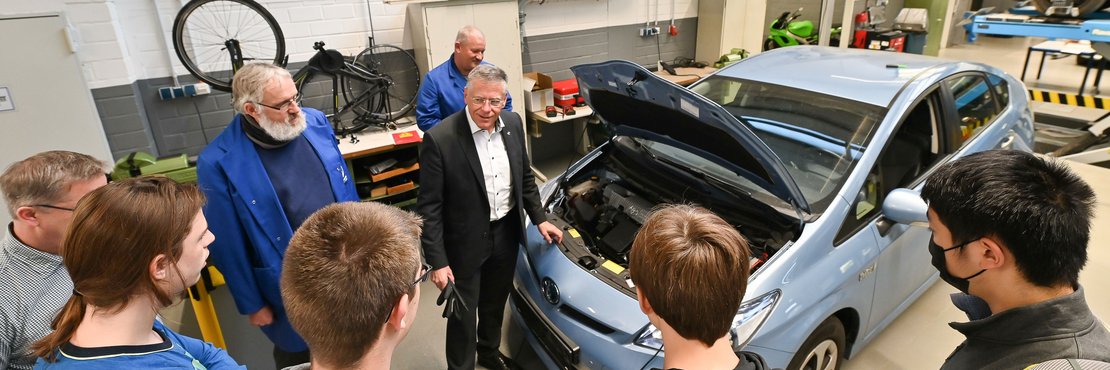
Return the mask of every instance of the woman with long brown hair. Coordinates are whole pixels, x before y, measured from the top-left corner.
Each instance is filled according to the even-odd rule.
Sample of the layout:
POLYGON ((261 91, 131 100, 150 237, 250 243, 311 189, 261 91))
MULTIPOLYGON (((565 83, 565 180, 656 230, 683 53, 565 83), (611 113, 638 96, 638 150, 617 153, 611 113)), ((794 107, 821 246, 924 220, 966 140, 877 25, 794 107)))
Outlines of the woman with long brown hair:
POLYGON ((179 184, 165 177, 141 177, 112 183, 88 194, 78 202, 62 248, 63 262, 73 281, 74 293, 53 322, 54 332, 34 344, 32 349, 39 359, 35 369, 122 369, 126 368, 193 369, 241 368, 227 353, 205 342, 177 334, 155 319, 159 310, 181 300, 188 287, 197 282, 209 253, 207 247, 214 239, 201 212, 204 197, 195 186, 179 184))

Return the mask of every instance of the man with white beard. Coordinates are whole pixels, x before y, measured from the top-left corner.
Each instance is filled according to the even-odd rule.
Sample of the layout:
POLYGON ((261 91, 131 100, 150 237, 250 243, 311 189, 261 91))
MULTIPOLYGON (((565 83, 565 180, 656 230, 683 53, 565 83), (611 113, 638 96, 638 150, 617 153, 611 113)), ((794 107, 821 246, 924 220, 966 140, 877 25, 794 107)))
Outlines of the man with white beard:
POLYGON ((280 292, 281 269, 284 252, 295 230, 315 211, 331 203, 358 200, 354 182, 339 151, 332 127, 322 111, 300 106, 300 95, 288 71, 270 64, 249 64, 236 72, 232 85, 233 106, 238 113, 221 134, 201 152, 197 165, 199 186, 208 199, 203 211, 216 240, 209 247, 216 266, 225 277, 239 312, 248 316, 251 324, 259 327, 275 345, 273 355, 278 369, 310 361, 308 347, 292 327, 286 315, 280 292))

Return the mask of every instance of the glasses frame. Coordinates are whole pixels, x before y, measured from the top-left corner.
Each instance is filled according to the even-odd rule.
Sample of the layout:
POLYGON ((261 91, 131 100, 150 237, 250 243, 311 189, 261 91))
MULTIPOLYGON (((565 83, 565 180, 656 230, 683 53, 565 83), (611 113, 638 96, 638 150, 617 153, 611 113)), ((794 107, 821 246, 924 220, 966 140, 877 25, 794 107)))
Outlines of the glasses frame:
POLYGON ((287 111, 291 104, 296 104, 299 108, 301 105, 301 101, 303 97, 302 93, 297 93, 294 97, 281 103, 281 104, 277 106, 273 106, 260 102, 254 102, 255 104, 272 109, 280 111, 287 111))
POLYGON ((422 271, 420 275, 414 282, 410 284, 409 288, 410 290, 420 283, 425 282, 429 279, 430 273, 432 270, 432 266, 424 261, 421 267, 421 271, 422 271))
POLYGON ((57 206, 46 204, 33 204, 35 205, 31 205, 31 207, 40 207, 58 210, 73 212, 75 211, 75 208, 70 208, 57 206))
MULTIPOLYGON (((422 271, 419 277, 417 277, 415 281, 408 286, 408 291, 402 293, 402 297, 404 294, 408 294, 420 283, 425 282, 429 279, 431 271, 433 270, 432 266, 426 262, 422 262, 421 271, 422 271)), ((388 321, 391 317, 393 309, 394 309, 399 301, 400 296, 394 300, 387 315, 385 320, 388 321)))
POLYGON ((478 106, 482 106, 488 103, 492 108, 501 108, 505 106, 506 100, 498 98, 492 99, 485 98, 479 97, 475 97, 471 99, 473 103, 477 104, 478 106), (498 102, 495 104, 494 102, 498 102))

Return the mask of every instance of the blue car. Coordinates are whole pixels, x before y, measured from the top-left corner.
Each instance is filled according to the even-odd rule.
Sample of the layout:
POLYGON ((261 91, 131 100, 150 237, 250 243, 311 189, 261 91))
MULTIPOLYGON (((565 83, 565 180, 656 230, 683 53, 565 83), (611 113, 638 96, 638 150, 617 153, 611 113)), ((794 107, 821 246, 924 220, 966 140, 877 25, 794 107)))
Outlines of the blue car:
MULTIPOLYGON (((626 266, 632 239, 652 207, 664 203, 693 203, 708 207, 733 225, 750 240, 753 271, 732 331, 733 345, 761 354, 772 368, 833 370, 873 339, 937 279, 926 246, 931 233, 921 222, 925 206, 914 193, 937 166, 969 153, 999 148, 1030 151, 1033 143, 1033 120, 1023 83, 999 70, 985 65, 908 54, 863 50, 804 46, 772 50, 728 66, 683 89, 630 62, 616 61, 573 67, 582 93, 609 133, 609 139, 540 189, 549 219, 566 232, 559 245, 545 244, 533 226, 521 246, 511 301, 513 321, 526 327, 528 342, 548 368, 633 369, 662 366, 661 335, 640 310, 626 266)), ((731 287, 719 287, 717 294, 742 294, 731 287)))

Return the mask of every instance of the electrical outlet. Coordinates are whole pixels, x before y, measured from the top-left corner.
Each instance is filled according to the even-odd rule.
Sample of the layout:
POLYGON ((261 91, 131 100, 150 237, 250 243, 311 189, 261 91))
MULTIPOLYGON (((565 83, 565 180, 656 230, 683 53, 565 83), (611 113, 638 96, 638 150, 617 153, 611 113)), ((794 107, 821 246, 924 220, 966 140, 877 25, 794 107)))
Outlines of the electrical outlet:
POLYGON ((201 82, 199 83, 194 84, 196 95, 204 95, 209 94, 211 93, 211 89, 209 85, 205 83, 201 82))
POLYGON ((645 27, 639 29, 639 36, 644 37, 657 36, 660 32, 660 28, 658 27, 645 27))
POLYGON ((169 100, 184 97, 191 97, 199 95, 203 95, 211 93, 209 85, 202 83, 197 83, 195 84, 191 84, 180 86, 163 87, 159 89, 158 94, 161 100, 169 100))
POLYGON ((660 27, 650 27, 649 35, 652 36, 656 36, 660 34, 660 27))

